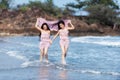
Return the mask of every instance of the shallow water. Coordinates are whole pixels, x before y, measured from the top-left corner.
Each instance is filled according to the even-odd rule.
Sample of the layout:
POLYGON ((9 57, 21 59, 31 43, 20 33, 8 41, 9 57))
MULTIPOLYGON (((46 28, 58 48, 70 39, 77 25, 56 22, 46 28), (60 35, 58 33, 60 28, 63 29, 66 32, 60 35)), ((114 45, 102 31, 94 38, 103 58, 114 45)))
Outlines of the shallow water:
POLYGON ((1 37, 0 40, 0 80, 48 80, 120 80, 120 37, 118 36, 115 37, 107 36, 102 37, 96 36, 70 37, 70 44, 68 52, 66 62, 67 60, 67 65, 61 65, 61 51, 59 45, 59 38, 56 39, 50 47, 48 52, 49 56, 49 59, 50 63, 48 64, 39 62, 39 54, 40 56, 38 45, 39 47, 39 41, 38 36, 31 37, 31 36, 19 36, 15 37, 1 37))

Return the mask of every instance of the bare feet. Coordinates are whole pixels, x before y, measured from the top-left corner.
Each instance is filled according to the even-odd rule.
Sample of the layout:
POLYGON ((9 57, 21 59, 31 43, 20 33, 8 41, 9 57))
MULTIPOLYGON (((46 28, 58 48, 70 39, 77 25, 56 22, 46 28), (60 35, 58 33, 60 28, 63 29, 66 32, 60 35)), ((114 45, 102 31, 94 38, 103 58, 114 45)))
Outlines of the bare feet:
POLYGON ((66 65, 66 61, 64 60, 62 60, 62 64, 65 65, 66 65))
POLYGON ((40 59, 40 62, 42 62, 42 59, 40 59))
POLYGON ((44 61, 47 63, 49 63, 49 61, 47 60, 44 61))

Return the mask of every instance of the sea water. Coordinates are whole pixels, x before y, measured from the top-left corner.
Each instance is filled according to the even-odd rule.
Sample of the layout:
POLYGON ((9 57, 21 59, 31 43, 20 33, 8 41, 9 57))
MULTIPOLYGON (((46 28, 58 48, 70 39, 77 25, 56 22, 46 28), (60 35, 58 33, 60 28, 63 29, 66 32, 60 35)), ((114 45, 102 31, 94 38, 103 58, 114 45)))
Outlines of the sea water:
POLYGON ((40 53, 39 48, 39 37, 37 36, 17 36, 13 37, 0 37, 0 80, 48 80, 120 80, 120 37, 118 36, 113 37, 111 36, 86 36, 74 37, 70 37, 70 43, 68 51, 66 60, 67 64, 62 66, 61 61, 61 50, 59 44, 59 38, 58 38, 53 42, 48 51, 49 62, 48 64, 44 62, 42 63, 39 62, 40 53))

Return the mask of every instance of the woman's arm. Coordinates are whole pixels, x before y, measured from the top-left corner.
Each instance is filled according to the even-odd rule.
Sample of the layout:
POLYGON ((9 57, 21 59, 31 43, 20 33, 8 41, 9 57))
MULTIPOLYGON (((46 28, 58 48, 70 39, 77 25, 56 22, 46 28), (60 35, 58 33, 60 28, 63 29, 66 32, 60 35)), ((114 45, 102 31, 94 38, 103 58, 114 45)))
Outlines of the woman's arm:
POLYGON ((52 41, 54 41, 59 34, 59 30, 56 35, 53 37, 52 41))
POLYGON ((35 28, 39 30, 40 31, 41 31, 43 30, 39 27, 38 22, 38 17, 35 25, 35 28))
POLYGON ((68 30, 72 30, 75 29, 75 28, 71 22, 70 23, 71 27, 67 27, 68 30))

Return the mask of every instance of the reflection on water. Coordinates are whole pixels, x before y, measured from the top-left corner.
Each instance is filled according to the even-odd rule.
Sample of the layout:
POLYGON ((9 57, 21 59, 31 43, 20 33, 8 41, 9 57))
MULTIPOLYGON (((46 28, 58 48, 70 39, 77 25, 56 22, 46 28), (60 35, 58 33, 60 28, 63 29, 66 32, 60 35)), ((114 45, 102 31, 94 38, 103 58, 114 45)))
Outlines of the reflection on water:
POLYGON ((67 71, 66 70, 62 70, 59 72, 59 76, 61 80, 67 80, 67 71))
POLYGON ((49 68, 45 66, 40 66, 39 75, 39 80, 49 80, 49 76, 50 72, 49 74, 49 68))
POLYGON ((45 65, 40 65, 39 74, 39 78, 38 76, 39 80, 68 80, 67 70, 61 70, 55 69, 55 65, 53 66, 47 66, 44 64, 45 65))

